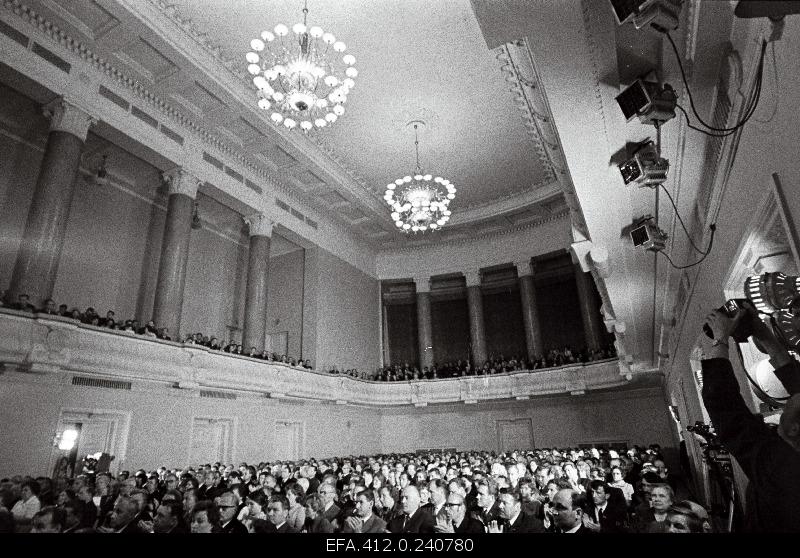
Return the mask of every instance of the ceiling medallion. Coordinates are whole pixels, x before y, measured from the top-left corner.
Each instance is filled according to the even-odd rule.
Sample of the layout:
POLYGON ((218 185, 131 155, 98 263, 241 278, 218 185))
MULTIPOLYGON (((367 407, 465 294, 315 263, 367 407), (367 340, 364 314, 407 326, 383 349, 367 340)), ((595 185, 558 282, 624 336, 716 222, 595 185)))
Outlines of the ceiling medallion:
POLYGON ((299 128, 306 132, 314 128, 322 128, 335 122, 345 111, 343 106, 358 74, 355 66, 355 56, 348 54, 339 57, 346 49, 345 44, 318 26, 307 27, 307 0, 303 9, 303 23, 296 23, 291 30, 284 24, 277 24, 272 31, 265 31, 250 43, 252 51, 247 53, 248 71, 258 92, 258 105, 262 110, 272 111, 270 118, 276 124, 282 124, 289 129, 299 128))
POLYGON ((456 188, 449 181, 438 176, 434 177, 430 174, 424 174, 419 163, 419 150, 418 127, 426 125, 423 121, 418 120, 407 123, 413 124, 415 135, 416 163, 415 174, 400 178, 387 185, 384 199, 392 210, 391 216, 398 228, 404 232, 422 232, 439 229, 449 221, 451 213, 449 209, 449 204, 455 197, 456 188))

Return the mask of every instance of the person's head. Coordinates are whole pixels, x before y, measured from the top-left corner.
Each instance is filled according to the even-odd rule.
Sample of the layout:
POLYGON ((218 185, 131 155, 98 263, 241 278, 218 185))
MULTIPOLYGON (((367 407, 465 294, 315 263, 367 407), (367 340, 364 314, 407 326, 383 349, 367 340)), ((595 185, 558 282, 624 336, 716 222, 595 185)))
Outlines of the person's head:
POLYGON ((455 525, 460 525, 464 519, 467 512, 464 495, 458 492, 450 492, 447 496, 445 507, 445 512, 449 520, 455 525))
POLYGON ((178 489, 178 479, 176 475, 172 473, 166 474, 164 483, 166 491, 178 489))
POLYGON ((564 531, 572 530, 582 522, 583 509, 585 502, 585 496, 574 489, 568 488, 558 490, 553 498, 551 507, 554 514, 554 522, 555 526, 564 531))
POLYGON ((82 486, 79 490, 77 494, 78 499, 86 503, 92 500, 94 496, 94 490, 92 486, 87 484, 87 485, 82 486))
POLYGON ((576 465, 568 461, 563 465, 563 469, 565 477, 569 480, 573 482, 577 482, 579 478, 578 471, 576 465))
POLYGON ((616 483, 625 481, 624 480, 624 476, 622 471, 620 467, 613 467, 611 470, 612 481, 616 483))
POLYGON ((665 513, 672 504, 674 499, 674 493, 671 487, 665 483, 652 486, 650 502, 654 512, 659 513, 665 513))
MULTIPOLYGON (((305 494, 305 490, 299 482, 295 482, 291 484, 286 489, 286 495, 289 502, 290 507, 296 505, 304 505, 305 494)), ((306 483, 308 482, 306 479, 306 483)))
POLYGON ((790 445, 796 449, 800 449, 800 394, 793 394, 787 401, 780 418, 777 431, 780 437, 790 445))
POLYGON ((593 480, 590 484, 591 495, 594 505, 598 507, 604 506, 610 497, 610 487, 606 482, 598 480, 593 480))
POLYGON ((36 481, 33 480, 25 482, 21 485, 21 490, 20 494, 23 501, 26 501, 35 496, 37 497, 40 493, 40 484, 36 481))
POLYGON ((246 501, 251 516, 257 516, 264 512, 268 502, 268 498, 263 491, 254 491, 247 496, 246 501))
POLYGON ((275 526, 279 526, 287 520, 289 509, 289 503, 286 497, 283 494, 277 493, 270 496, 267 511, 267 515, 270 522, 275 526))
POLYGON ((496 497, 497 485, 492 479, 488 478, 486 479, 482 479, 476 483, 476 491, 477 503, 480 508, 489 509, 494 505, 496 497))
POLYGON ((55 303, 53 299, 47 298, 49 299, 45 300, 44 307, 46 311, 50 312, 54 312, 56 307, 55 303))
POLYGON ((545 466, 541 466, 536 469, 534 476, 537 484, 540 488, 544 488, 549 480, 552 478, 552 475, 549 467, 545 466))
POLYGON ((139 511, 139 506, 134 500, 134 499, 128 496, 120 496, 117 500, 111 513, 110 522, 111 527, 115 529, 120 529, 132 521, 139 511))
POLYGON ((414 514, 420 506, 420 497, 418 489, 414 485, 409 485, 402 489, 401 503, 403 512, 410 516, 414 514))
POLYGON ((392 489, 386 485, 380 489, 379 497, 382 507, 390 509, 395 506, 395 500, 392 493, 392 489))
POLYGON ((190 528, 192 533, 213 533, 219 525, 219 515, 216 505, 210 501, 205 500, 197 502, 192 512, 190 528))
POLYGON ((32 517, 32 524, 31 533, 60 533, 63 529, 65 521, 65 515, 64 511, 53 506, 49 506, 43 508, 32 517))
POLYGON ((322 497, 326 507, 330 502, 334 502, 337 496, 337 491, 335 486, 329 483, 323 482, 325 483, 320 484, 317 491, 317 492, 322 497))
POLYGON ((64 511, 64 528, 74 528, 81 524, 83 520, 86 506, 83 502, 75 499, 66 502, 62 507, 64 511))
POLYGON ((711 531, 707 512, 696 503, 686 500, 674 504, 668 508, 667 513, 666 523, 669 533, 702 533, 711 531))
POLYGON ((318 494, 313 494, 308 496, 306 500, 305 507, 306 517, 312 520, 316 518, 319 514, 323 513, 325 504, 322 496, 318 494))
POLYGON ((355 512, 357 516, 363 519, 367 518, 372 514, 375 498, 374 491, 371 489, 365 489, 357 492, 355 499, 355 512))
POLYGON ((446 502, 447 494, 448 490, 444 481, 440 479, 433 479, 428 484, 428 488, 430 495, 430 500, 437 508, 446 502))
POLYGON ((499 511, 502 518, 510 521, 520 513, 521 509, 520 496, 518 490, 508 489, 503 489, 498 497, 499 503, 499 511))
POLYGON ((217 508, 221 525, 225 525, 235 517, 238 508, 236 496, 230 491, 226 491, 215 499, 215 504, 217 508))
POLYGON ((153 529, 155 533, 168 533, 177 526, 183 513, 182 503, 170 500, 162 502, 158 508, 153 519, 153 529))

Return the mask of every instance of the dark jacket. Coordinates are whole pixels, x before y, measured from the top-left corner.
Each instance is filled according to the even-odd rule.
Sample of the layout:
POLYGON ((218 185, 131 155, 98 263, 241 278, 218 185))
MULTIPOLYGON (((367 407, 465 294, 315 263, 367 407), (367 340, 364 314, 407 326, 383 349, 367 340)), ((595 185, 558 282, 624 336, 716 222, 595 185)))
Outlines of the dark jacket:
POLYGON ((241 534, 245 534, 249 532, 247 528, 237 519, 235 518, 222 527, 221 532, 226 533, 241 534))
POLYGON ((545 532, 543 523, 531 515, 528 515, 523 512, 520 512, 513 524, 505 523, 504 529, 503 533, 541 533, 545 532))
POLYGON ((466 514, 462 523, 454 528, 454 533, 482 533, 486 532, 484 527, 482 523, 468 514, 466 514))
MULTIPOLYGON (((730 362, 726 359, 711 359, 702 361, 703 381, 702 397, 716 432, 721 442, 735 458, 749 479, 746 500, 748 504, 745 520, 745 530, 752 532, 800 532, 800 475, 800 453, 780 438, 775 429, 766 425, 762 418, 751 413, 744 402, 730 362)), ((796 363, 791 363, 775 370, 775 374, 783 383, 789 393, 796 393, 796 385, 800 372, 796 363)))
POLYGON ((419 507, 415 513, 406 520, 406 515, 404 514, 397 517, 389 524, 389 531, 392 533, 434 533, 435 523, 430 513, 419 507))
POLYGON ((306 531, 309 533, 333 533, 334 529, 331 523, 321 515, 319 515, 313 520, 306 520, 306 531))

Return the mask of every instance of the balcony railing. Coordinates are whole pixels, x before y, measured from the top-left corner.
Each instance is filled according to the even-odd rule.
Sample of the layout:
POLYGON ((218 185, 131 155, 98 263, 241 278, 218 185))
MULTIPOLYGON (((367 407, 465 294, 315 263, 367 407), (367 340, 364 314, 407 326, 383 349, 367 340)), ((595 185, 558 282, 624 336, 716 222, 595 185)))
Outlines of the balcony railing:
POLYGON ((378 407, 460 402, 466 403, 582 392, 625 385, 629 382, 616 359, 530 371, 518 371, 487 376, 476 376, 431 380, 394 382, 376 382, 304 369, 209 349, 201 346, 184 344, 83 324, 72 319, 41 314, 33 314, 0 308, 0 365, 6 370, 25 373, 78 375, 108 380, 157 383, 186 390, 228 390, 254 393, 278 399, 291 398, 378 407))

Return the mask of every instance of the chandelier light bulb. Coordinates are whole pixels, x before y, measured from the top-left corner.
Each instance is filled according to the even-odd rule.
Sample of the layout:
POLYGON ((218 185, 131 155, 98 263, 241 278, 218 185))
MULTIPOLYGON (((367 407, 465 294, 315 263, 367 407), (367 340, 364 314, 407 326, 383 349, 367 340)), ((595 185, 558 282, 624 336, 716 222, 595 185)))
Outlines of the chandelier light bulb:
POLYGON ((307 31, 307 26, 301 23, 297 23, 292 27, 292 31, 296 34, 298 35, 303 34, 307 31))
MULTIPOLYGON (((256 64, 258 63, 260 59, 259 55, 255 52, 248 52, 246 55, 246 60, 251 64, 256 64)), ((256 73, 260 73, 260 70, 256 73)))
POLYGON ((309 130, 313 128, 313 126, 312 122, 305 120, 307 121, 303 121, 300 123, 300 127, 304 130, 309 130))
POLYGON ((279 24, 274 27, 275 36, 282 37, 287 35, 289 30, 287 26, 283 24, 279 24))
POLYGON ((273 112, 271 116, 271 120, 277 124, 280 124, 283 120, 284 119, 283 115, 277 112, 273 112))
POLYGON ((326 44, 330 45, 335 44, 336 40, 334 35, 330 33, 324 33, 322 37, 322 41, 326 44))
POLYGON ((290 118, 286 118, 283 123, 287 128, 291 129, 295 128, 296 124, 296 121, 290 118))
POLYGON ((253 51, 260 52, 264 50, 265 46, 265 44, 263 40, 259 39, 253 39, 250 44, 250 45, 253 50, 253 51))
POLYGON ((261 75, 256 75, 253 79, 253 83, 259 90, 263 90, 269 87, 267 79, 263 76, 261 75))
POLYGON ((387 189, 389 190, 393 190, 396 189, 397 185, 395 183, 391 183, 387 185, 387 189))
POLYGON ((261 67, 257 64, 250 64, 248 67, 248 72, 252 75, 257 75, 261 73, 261 67))
POLYGON ((268 110, 271 106, 271 105, 268 100, 261 98, 258 102, 258 106, 263 110, 268 110))
MULTIPOLYGON (((342 60, 345 64, 349 66, 353 66, 354 65, 356 61, 355 57, 351 54, 346 54, 342 59, 342 60)), ((351 76, 354 77, 356 76, 351 76)))
POLYGON ((333 123, 337 120, 337 118, 336 114, 332 113, 327 113, 325 117, 325 118, 328 122, 332 124, 333 123))
POLYGON ((261 39, 266 42, 271 42, 275 39, 275 35, 270 31, 266 30, 264 31, 263 31, 261 35, 261 39))
POLYGON ((322 118, 317 118, 315 121, 315 125, 320 128, 324 127, 327 125, 327 121, 322 118))
POLYGON ((314 26, 310 28, 309 33, 312 37, 316 39, 321 38, 323 34, 323 29, 318 26, 314 26))

